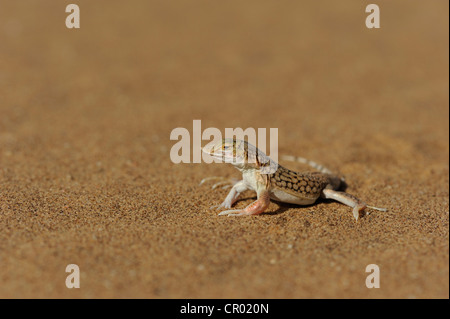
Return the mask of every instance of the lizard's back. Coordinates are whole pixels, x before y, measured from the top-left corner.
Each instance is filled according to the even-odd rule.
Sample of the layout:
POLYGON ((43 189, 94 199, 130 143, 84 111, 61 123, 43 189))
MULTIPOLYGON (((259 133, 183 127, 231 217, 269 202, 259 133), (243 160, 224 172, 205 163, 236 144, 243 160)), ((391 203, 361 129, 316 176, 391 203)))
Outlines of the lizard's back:
POLYGON ((272 199, 284 202, 302 205, 308 205, 314 203, 321 194, 323 189, 328 188, 338 189, 340 183, 340 179, 332 175, 319 172, 297 172, 278 165, 277 171, 269 176, 270 180, 270 189, 272 199))

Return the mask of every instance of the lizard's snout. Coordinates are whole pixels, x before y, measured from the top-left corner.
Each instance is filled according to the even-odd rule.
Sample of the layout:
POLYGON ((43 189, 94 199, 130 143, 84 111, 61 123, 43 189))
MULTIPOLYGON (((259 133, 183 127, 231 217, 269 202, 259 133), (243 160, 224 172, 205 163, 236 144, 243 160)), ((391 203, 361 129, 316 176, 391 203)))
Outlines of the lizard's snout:
POLYGON ((210 146, 206 145, 206 146, 202 148, 202 152, 203 152, 210 155, 214 153, 213 150, 214 150, 214 146, 210 146))

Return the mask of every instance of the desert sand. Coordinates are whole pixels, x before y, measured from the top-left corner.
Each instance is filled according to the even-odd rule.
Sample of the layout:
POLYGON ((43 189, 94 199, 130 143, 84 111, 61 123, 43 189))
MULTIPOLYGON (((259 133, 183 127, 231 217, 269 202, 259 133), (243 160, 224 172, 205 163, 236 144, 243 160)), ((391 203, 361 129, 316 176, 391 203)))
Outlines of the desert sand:
MULTIPOLYGON (((381 29, 366 29, 365 3, 358 1, 100 1, 75 0, 81 11, 81 29, 67 29, 65 3, 57 1, 3 1, 0 5, 0 298, 449 298, 449 180, 448 1, 376 1, 381 11, 381 29), (279 154, 304 156, 322 164, 346 177, 347 191, 374 205, 388 208, 388 212, 374 212, 355 222, 350 208, 333 201, 321 201, 306 207, 272 202, 266 214, 247 217, 223 217, 208 208, 223 201, 228 191, 198 184, 205 176, 239 177, 239 172, 229 164, 172 164, 169 154, 174 142, 169 139, 172 129, 183 126, 191 132, 193 120, 202 120, 202 128, 279 128, 279 154), (67 264, 78 264, 81 273, 79 290, 66 288, 67 264), (365 284, 368 264, 378 264, 380 271, 380 288, 368 289, 365 284)), ((236 207, 243 208, 255 199, 255 193, 245 192, 236 207)), ((296 171, 309 169, 299 163, 280 162, 296 171)))

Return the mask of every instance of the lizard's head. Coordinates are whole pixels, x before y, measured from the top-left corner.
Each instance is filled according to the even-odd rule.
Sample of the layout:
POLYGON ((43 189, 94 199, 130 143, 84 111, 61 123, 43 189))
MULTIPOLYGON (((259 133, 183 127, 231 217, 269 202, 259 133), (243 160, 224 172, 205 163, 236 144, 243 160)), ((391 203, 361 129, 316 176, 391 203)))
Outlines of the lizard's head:
POLYGON ((247 163, 247 159, 248 149, 247 142, 230 138, 224 138, 214 144, 212 147, 207 145, 203 148, 203 152, 207 153, 214 158, 226 163, 230 163, 234 165, 239 167, 244 165, 247 163))
POLYGON ((257 169, 265 168, 272 169, 269 173, 273 173, 277 169, 272 167, 276 163, 272 161, 262 152, 254 146, 245 141, 231 138, 224 138, 214 144, 212 147, 207 145, 202 150, 214 158, 226 163, 230 163, 240 170, 257 169))

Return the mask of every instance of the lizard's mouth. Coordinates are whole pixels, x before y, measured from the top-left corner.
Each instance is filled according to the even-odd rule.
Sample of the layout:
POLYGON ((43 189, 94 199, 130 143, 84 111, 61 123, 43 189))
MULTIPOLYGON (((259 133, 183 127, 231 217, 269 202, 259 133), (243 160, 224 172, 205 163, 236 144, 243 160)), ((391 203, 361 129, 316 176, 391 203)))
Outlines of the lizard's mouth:
POLYGON ((215 146, 211 147, 205 146, 202 150, 202 151, 215 159, 217 159, 225 163, 238 164, 239 164, 243 161, 239 161, 239 157, 235 156, 232 149, 224 149, 221 147, 215 146))
POLYGON ((224 162, 229 162, 229 157, 226 151, 224 151, 221 149, 217 149, 215 146, 208 148, 208 146, 204 146, 206 147, 202 148, 202 151, 215 159, 218 159, 224 162))
POLYGON ((221 150, 216 148, 216 146, 210 146, 206 145, 206 146, 202 148, 202 152, 203 152, 214 158, 222 159, 222 154, 221 150))

